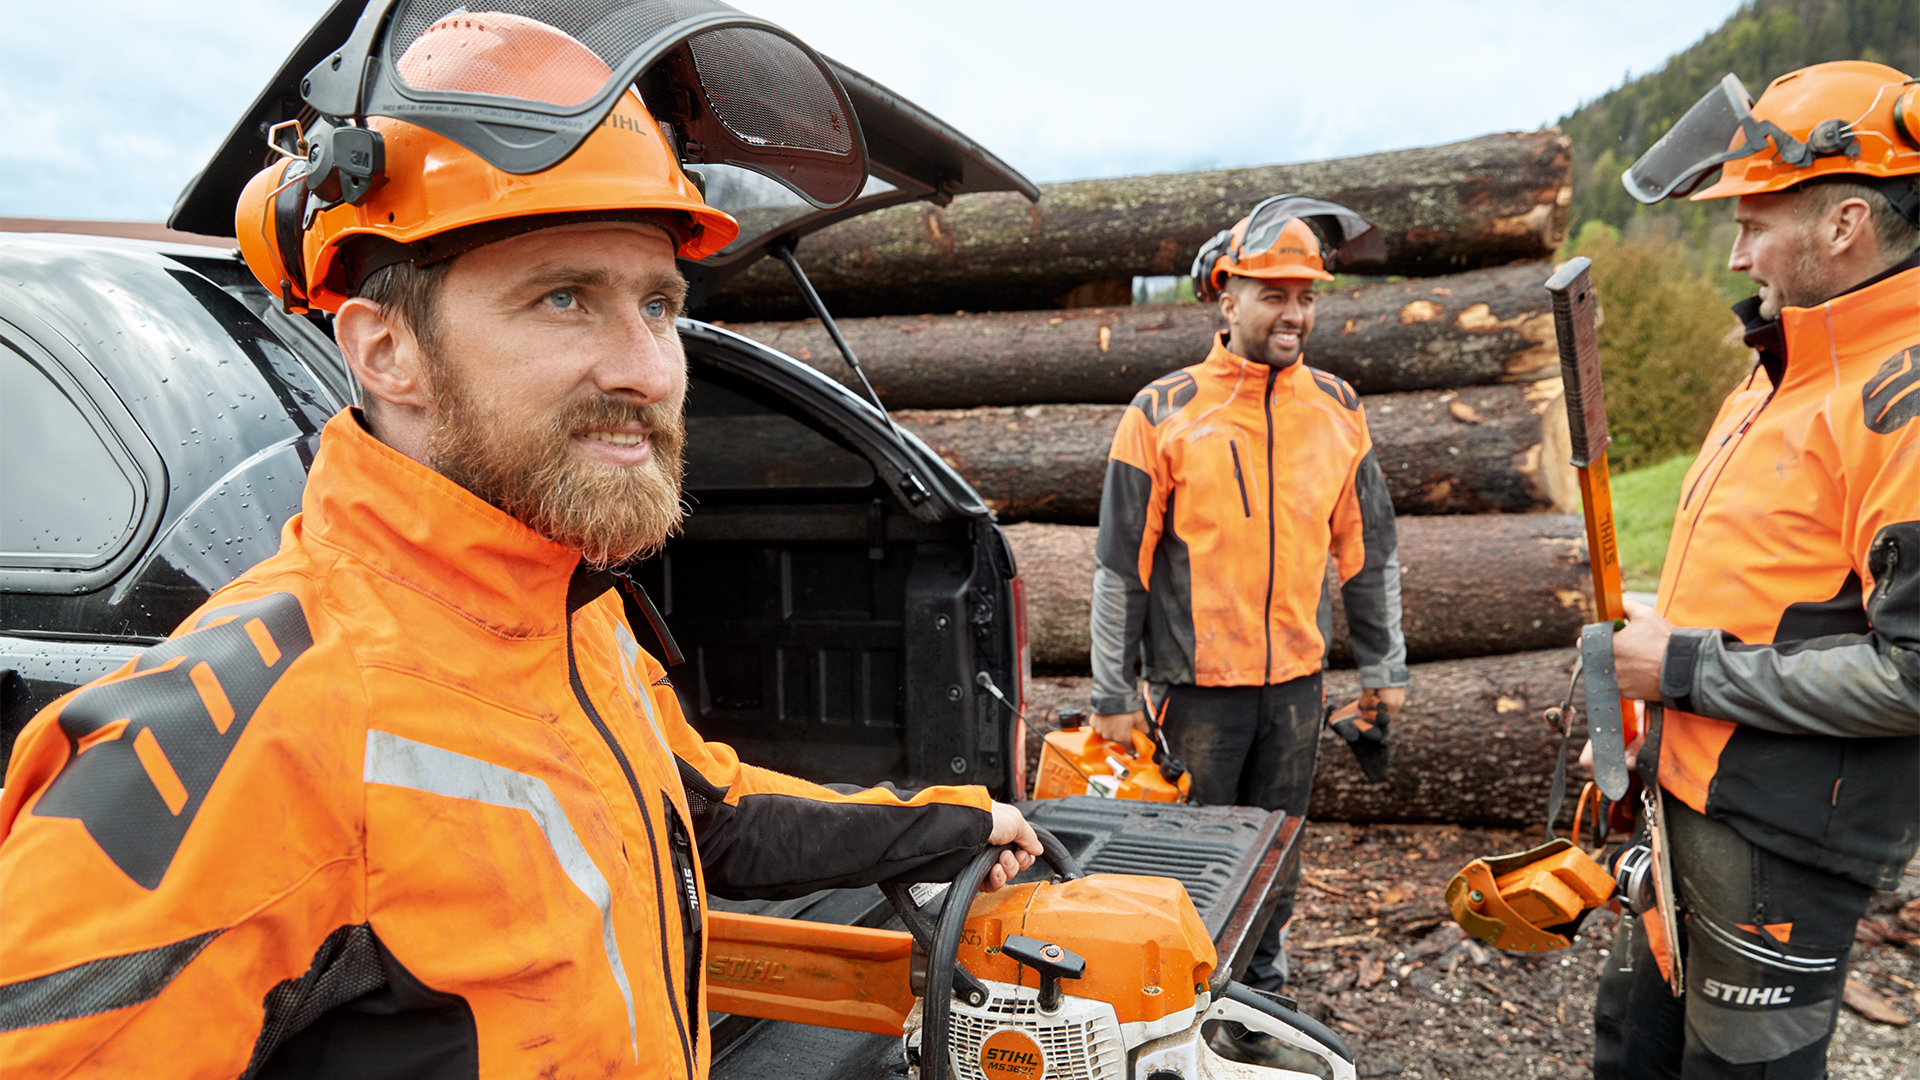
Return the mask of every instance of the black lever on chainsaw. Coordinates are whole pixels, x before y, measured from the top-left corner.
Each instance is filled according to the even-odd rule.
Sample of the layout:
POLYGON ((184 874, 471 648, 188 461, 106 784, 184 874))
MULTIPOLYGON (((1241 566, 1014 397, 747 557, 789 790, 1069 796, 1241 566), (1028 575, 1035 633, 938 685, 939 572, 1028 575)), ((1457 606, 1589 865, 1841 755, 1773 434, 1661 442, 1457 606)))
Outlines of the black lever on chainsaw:
MULTIPOLYGON (((1002 852, 1014 849, 1012 845, 985 848, 955 879, 948 890, 928 959, 921 1047, 921 1080, 948 1080, 952 995, 959 969, 958 950, 973 897, 1002 852)), ((1048 830, 1037 825, 1033 827, 1042 847, 1042 857, 1060 878, 1067 881, 1083 876, 1083 871, 1062 843, 1048 830)))
POLYGON ((1080 979, 1085 976, 1086 962, 1084 958, 1057 945, 1018 935, 1008 935, 1001 946, 1002 954, 1035 971, 1040 977, 1038 1005, 1041 1011, 1050 1014, 1058 1011, 1063 994, 1061 983, 1062 978, 1080 979))

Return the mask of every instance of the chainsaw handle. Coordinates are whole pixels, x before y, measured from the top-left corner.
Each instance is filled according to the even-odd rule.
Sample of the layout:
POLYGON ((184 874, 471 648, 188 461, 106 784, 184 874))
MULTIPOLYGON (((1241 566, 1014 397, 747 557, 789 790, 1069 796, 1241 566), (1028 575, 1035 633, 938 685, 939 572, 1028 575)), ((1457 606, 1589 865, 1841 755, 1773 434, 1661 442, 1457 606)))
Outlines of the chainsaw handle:
MULTIPOLYGON (((987 847, 956 876, 946 895, 928 956, 921 1045, 921 1080, 946 1080, 948 1075, 952 996, 959 966, 957 952, 974 895, 1003 851, 1013 850, 1013 845, 987 847)), ((1034 824, 1034 831, 1042 846, 1042 857, 1063 880, 1085 875, 1071 854, 1051 831, 1034 824)))
POLYGON ((1295 1009, 1290 1009, 1264 994, 1237 982, 1230 982, 1214 1008, 1208 1010, 1208 1015, 1245 1024, 1249 1017, 1235 1017, 1235 1004, 1279 1021, 1336 1054, 1350 1068, 1354 1063, 1354 1051, 1328 1026, 1295 1009))

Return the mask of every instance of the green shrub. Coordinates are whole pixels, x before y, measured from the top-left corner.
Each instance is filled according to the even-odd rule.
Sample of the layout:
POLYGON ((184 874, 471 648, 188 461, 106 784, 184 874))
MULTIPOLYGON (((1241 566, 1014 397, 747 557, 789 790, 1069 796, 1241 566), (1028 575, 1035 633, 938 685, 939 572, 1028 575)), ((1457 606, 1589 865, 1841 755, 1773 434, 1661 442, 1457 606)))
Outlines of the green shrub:
POLYGON ((1657 588, 1684 477, 1694 458, 1690 452, 1649 467, 1613 476, 1611 483, 1618 548, 1625 588, 1637 591, 1652 591, 1657 588))
POLYGON ((1615 230, 1601 222, 1589 222, 1571 248, 1571 253, 1591 258, 1603 318, 1598 333, 1611 446, 1608 459, 1614 472, 1633 470, 1697 451, 1726 392, 1751 369, 1750 351, 1739 339, 1738 325, 1710 278, 1695 270, 1686 247, 1656 232, 1623 242, 1615 230))

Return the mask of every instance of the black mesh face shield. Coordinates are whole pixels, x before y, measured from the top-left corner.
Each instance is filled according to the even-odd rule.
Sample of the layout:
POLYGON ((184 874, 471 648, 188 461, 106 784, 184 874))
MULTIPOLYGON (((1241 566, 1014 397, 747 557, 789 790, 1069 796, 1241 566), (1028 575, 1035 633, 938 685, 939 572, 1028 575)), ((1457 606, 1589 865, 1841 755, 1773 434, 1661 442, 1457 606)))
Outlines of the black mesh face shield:
POLYGON ((819 56, 785 30, 714 0, 476 0, 471 11, 450 0, 372 0, 344 46, 312 69, 301 85, 302 96, 317 112, 338 122, 380 116, 406 121, 455 141, 504 172, 526 175, 547 169, 568 157, 609 114, 622 93, 635 87, 655 118, 668 128, 683 162, 735 165, 773 178, 818 208, 836 208, 856 197, 866 180, 865 145, 846 92, 819 56), (566 89, 546 95, 567 100, 527 100, 478 83, 430 89, 411 84, 401 71, 401 59, 428 28, 445 17, 481 18, 496 12, 536 20, 588 46, 609 72, 557 83, 566 89))
POLYGON ((1752 155, 1765 149, 1770 138, 1781 161, 1798 166, 1813 160, 1813 150, 1770 121, 1756 120, 1751 111, 1753 100, 1738 77, 1730 73, 1695 104, 1621 176, 1624 186, 1637 201, 1650 205, 1667 198, 1689 196, 1723 164, 1752 155))

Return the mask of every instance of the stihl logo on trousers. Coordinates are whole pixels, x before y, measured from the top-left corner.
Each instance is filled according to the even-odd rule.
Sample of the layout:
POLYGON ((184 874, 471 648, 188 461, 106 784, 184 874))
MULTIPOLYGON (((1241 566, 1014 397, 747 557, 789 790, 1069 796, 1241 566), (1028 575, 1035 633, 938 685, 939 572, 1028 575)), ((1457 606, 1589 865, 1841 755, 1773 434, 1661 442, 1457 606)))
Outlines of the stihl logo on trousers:
POLYGON ((1795 987, 1790 985, 1782 987, 1747 987, 1728 984, 1709 978, 1704 981, 1703 993, 1707 998, 1737 1004, 1755 1006, 1789 1004, 1795 987))

